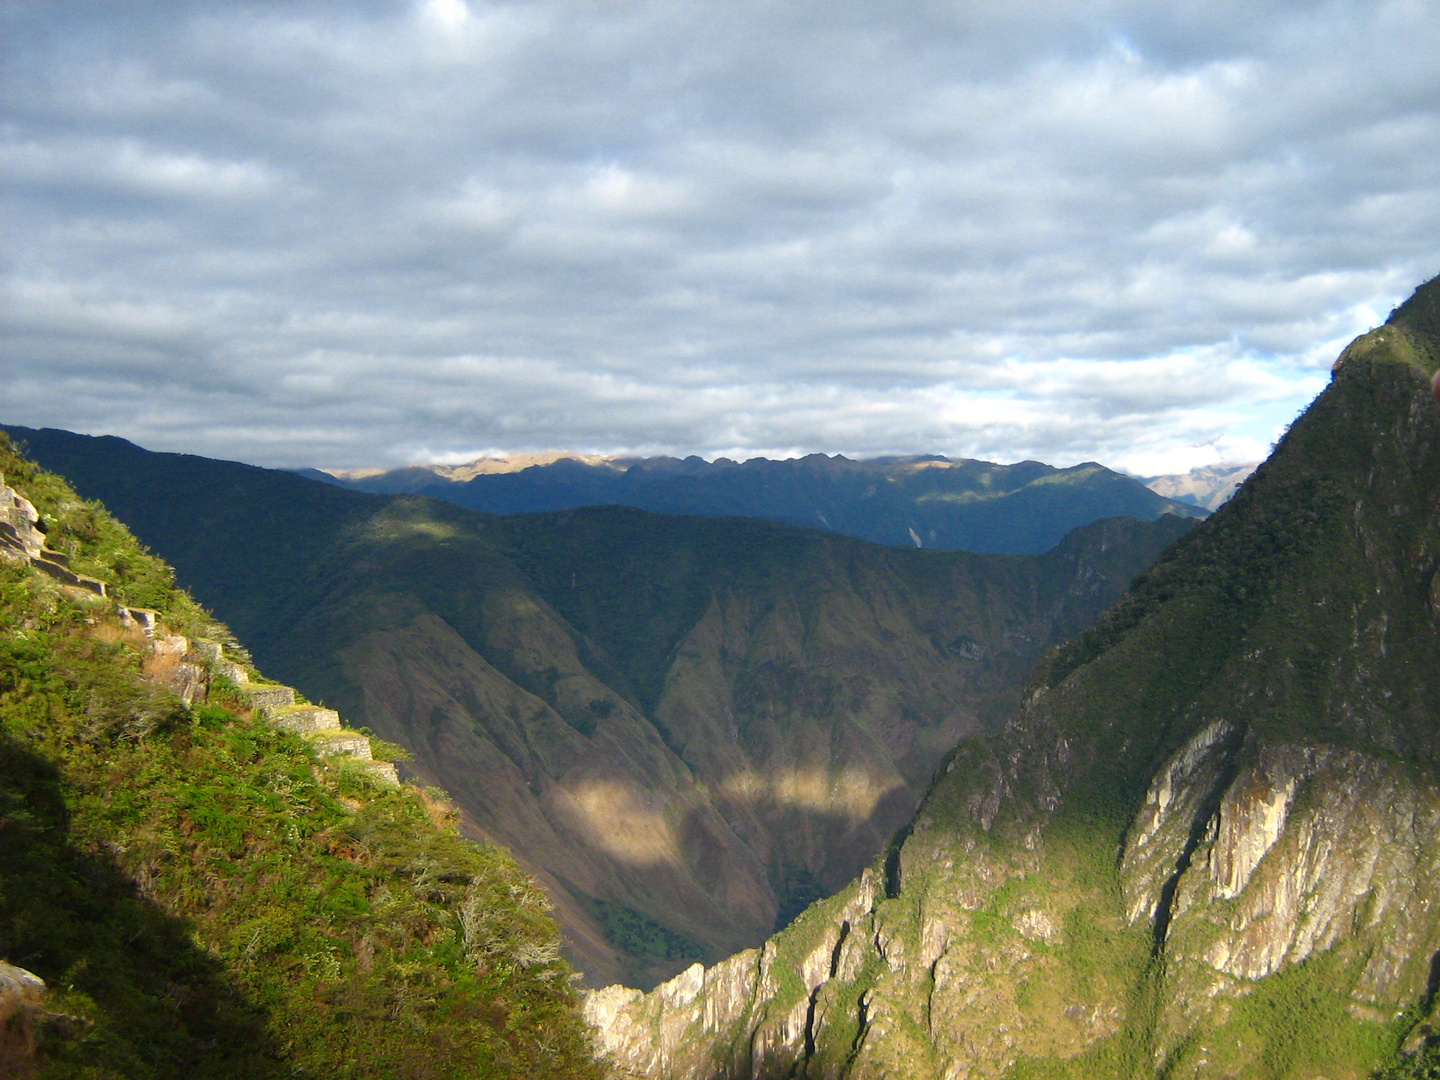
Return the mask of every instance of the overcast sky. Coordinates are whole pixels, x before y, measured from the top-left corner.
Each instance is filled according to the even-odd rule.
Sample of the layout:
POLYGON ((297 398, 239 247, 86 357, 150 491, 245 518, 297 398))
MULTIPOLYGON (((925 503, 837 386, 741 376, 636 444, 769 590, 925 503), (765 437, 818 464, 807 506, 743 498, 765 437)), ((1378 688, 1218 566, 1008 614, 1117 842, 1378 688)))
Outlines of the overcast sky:
POLYGON ((3 3, 3 421, 125 436, 143 445, 273 465, 368 466, 542 449, 719 455, 928 453, 1066 464, 1092 459, 1143 474, 1264 455, 1277 433, 1324 385, 1336 352, 1440 267, 1440 3, 1378 2, 925 3, 918 0, 591 0, 200 3, 3 3))

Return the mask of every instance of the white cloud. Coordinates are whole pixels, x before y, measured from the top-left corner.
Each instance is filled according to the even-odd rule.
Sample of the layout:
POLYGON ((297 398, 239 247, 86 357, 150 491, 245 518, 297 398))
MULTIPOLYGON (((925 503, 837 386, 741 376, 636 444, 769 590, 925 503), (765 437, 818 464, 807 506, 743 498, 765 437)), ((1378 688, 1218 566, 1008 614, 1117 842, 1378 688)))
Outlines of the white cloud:
POLYGON ((422 6, 423 16, 451 32, 459 31, 470 22, 471 14, 465 0, 427 0, 422 6))
POLYGON ((0 165, 12 180, 57 191, 73 188, 86 188, 110 195, 131 194, 209 199, 255 198, 272 189, 278 177, 264 162, 215 159, 194 153, 172 153, 150 147, 134 138, 109 139, 0 142, 0 165))
POLYGON ((1421 3, 1266 3, 1191 9, 1119 0, 1081 15, 1068 3, 1002 6, 636 2, 372 0, 354 5, 240 3, 192 10, 28 5, 7 10, 0 138, 6 266, 5 419, 124 434, 144 444, 277 464, 375 465, 478 447, 727 454, 785 451, 928 452, 1121 464, 1212 461, 1264 447, 1321 385, 1334 354, 1440 266, 1440 11, 1421 3))

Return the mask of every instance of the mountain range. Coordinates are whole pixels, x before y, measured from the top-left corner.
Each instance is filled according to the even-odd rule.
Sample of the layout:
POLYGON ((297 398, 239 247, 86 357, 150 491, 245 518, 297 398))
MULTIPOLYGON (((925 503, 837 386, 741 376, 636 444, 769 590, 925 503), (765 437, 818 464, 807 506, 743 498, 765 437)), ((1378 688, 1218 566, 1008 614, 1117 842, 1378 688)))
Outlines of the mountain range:
POLYGON ((1215 465, 1198 467, 1186 473, 1148 477, 1143 480, 1147 487, 1158 494, 1213 511, 1229 499, 1255 469, 1259 463, 1223 462, 1215 465))
POLYGON ((855 459, 817 454, 795 459, 705 460, 699 457, 627 458, 556 454, 526 457, 481 459, 463 466, 413 466, 391 471, 303 471, 310 478, 369 492, 421 494, 495 514, 563 510, 595 505, 624 505, 661 513, 720 517, 743 516, 830 531, 883 544, 992 553, 1038 554, 1052 549, 1069 530, 1104 517, 1129 516, 1151 521, 1165 514, 1203 518, 1208 508, 1180 485, 1176 499, 1159 495, 1140 481, 1092 462, 1062 469, 1031 460, 1005 465, 976 460, 926 456, 855 459))
POLYGON ((664 516, 616 506, 495 518, 424 497, 366 495, 278 471, 144 450, 117 439, 7 428, 28 453, 107 506, 175 566, 180 582, 228 623, 265 669, 410 751, 412 775, 450 792, 471 835, 506 845, 548 887, 577 964, 594 980, 652 984, 698 959, 712 961, 751 945, 851 879, 911 815, 937 764, 961 736, 994 728, 1016 707, 1025 673, 1042 652, 1090 625, 1192 520, 1116 518, 1083 525, 1045 555, 990 555, 882 546, 828 533, 754 520, 664 516))
POLYGON ((651 992, 618 984, 588 993, 583 1009, 613 1074, 682 1080, 848 1077, 1432 1080, 1440 1069, 1440 408, 1430 387, 1440 360, 1440 278, 1343 351, 1325 391, 1230 500, 1205 522, 1097 520, 1042 555, 983 555, 890 547, 762 521, 672 517, 613 507, 495 518, 424 498, 372 496, 232 463, 149 453, 120 440, 11 429, 92 498, 100 488, 177 567, 164 565, 102 507, 0 443, 0 805, 0 1064, 14 1076, 597 1076, 542 895, 501 851, 459 838, 542 825, 557 845, 526 856, 593 875, 544 874, 589 969, 638 982, 705 955, 651 992), (416 777, 453 784, 458 802, 399 783, 375 757, 407 755, 263 677, 241 640, 308 680, 346 713, 401 733, 416 777), (725 936, 691 937, 738 910, 731 936, 751 935, 770 915, 785 928, 723 959, 725 936), (176 586, 237 614, 234 632, 176 586), (865 864, 838 890, 845 858, 865 864), (1150 567, 1111 605, 1135 565, 1150 567))

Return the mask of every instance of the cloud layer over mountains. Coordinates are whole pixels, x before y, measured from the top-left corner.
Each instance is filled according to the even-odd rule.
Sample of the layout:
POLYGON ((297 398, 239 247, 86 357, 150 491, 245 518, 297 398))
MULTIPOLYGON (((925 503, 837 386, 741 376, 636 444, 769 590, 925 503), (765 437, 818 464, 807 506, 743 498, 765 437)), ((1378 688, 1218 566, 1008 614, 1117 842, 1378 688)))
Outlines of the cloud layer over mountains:
POLYGON ((646 453, 930 452, 1065 464, 1092 458, 1147 474, 1256 455, 1322 384, 1334 353, 1440 267, 1440 9, 1429 3, 999 4, 553 0, 509 4, 432 0, 426 3, 8 4, 4 10, 5 420, 121 434, 147 445, 274 464, 375 465, 549 447, 646 453))

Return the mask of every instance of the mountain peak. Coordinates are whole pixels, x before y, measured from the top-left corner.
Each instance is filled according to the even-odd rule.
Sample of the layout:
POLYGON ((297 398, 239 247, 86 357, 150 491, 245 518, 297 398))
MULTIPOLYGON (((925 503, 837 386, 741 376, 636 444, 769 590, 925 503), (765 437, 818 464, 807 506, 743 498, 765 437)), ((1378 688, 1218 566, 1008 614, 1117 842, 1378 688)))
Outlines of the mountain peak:
POLYGON ((1427 282, 1419 286, 1412 295, 1391 313, 1386 325, 1398 325, 1440 340, 1440 274, 1427 282))

